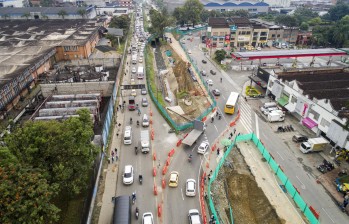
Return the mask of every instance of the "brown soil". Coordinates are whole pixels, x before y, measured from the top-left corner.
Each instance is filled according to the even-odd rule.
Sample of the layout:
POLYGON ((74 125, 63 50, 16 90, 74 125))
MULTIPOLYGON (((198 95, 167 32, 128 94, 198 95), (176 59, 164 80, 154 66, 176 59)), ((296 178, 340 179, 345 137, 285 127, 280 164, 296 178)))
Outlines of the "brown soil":
MULTIPOLYGON (((189 65, 185 62, 182 59, 172 48, 169 44, 161 46, 161 51, 163 54, 164 59, 168 68, 175 78, 168 77, 168 81, 174 81, 178 85, 173 85, 170 83, 171 90, 175 95, 180 92, 187 92, 189 97, 192 102, 192 106, 187 106, 183 103, 183 99, 177 99, 178 105, 180 105, 185 113, 185 116, 190 119, 194 119, 204 112, 210 105, 207 99, 199 85, 193 81, 190 75, 187 70, 189 65), (174 65, 171 69, 169 66, 166 54, 164 52, 169 49, 172 53, 172 57, 175 61, 174 65)), ((181 117, 174 113, 169 113, 172 119, 177 123, 184 123, 189 121, 181 117)))
POLYGON ((226 214, 226 218, 229 217, 229 211, 227 199, 224 195, 228 195, 228 199, 233 211, 234 221, 235 224, 254 224, 258 223, 265 224, 265 223, 272 224, 282 224, 286 222, 279 218, 274 208, 270 203, 264 193, 255 180, 239 150, 233 149, 230 154, 230 159, 233 169, 226 167, 219 174, 217 183, 215 183, 213 189, 216 196, 215 204, 220 214, 224 211, 226 214), (227 192, 224 192, 224 181, 227 185, 227 192))

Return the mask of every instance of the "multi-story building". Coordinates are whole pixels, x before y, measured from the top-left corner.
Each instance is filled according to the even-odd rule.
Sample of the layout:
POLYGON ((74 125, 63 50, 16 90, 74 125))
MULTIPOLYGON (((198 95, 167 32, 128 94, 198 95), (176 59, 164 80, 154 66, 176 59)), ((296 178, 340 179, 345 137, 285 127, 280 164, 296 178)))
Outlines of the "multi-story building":
POLYGON ((0 0, 0 8, 3 7, 25 7, 29 6, 29 1, 27 0, 0 0))
POLYGON ((21 98, 25 97, 37 83, 38 75, 51 69, 54 63, 65 60, 87 59, 92 53, 100 37, 99 32, 104 21, 92 20, 65 20, 63 23, 62 20, 12 20, 0 23, 0 58, 5 59, 0 61, 0 118, 13 108, 21 98))
POLYGON ((226 18, 216 18, 210 17, 208 20, 208 35, 210 38, 207 44, 211 47, 216 48, 221 48, 229 46, 230 42, 230 28, 226 18), (224 40, 228 39, 227 40, 227 41, 224 40))
POLYGON ((0 20, 12 20, 17 19, 21 20, 25 19, 29 20, 36 19, 45 19, 43 20, 52 19, 92 19, 96 17, 96 11, 95 7, 91 5, 92 6, 86 7, 73 7, 75 6, 67 7, 33 7, 11 8, 10 7, 4 8, 0 8, 0 20))
MULTIPOLYGON (((349 121, 349 110, 348 106, 349 98, 349 91, 347 87, 349 86, 349 70, 344 68, 310 68, 306 69, 294 69, 274 70, 270 71, 267 89, 267 94, 275 98, 277 102, 297 118, 298 118, 303 125, 313 131, 317 136, 321 135, 330 140, 333 146, 349 149, 349 131, 346 126, 349 121)), ((265 72, 265 70, 260 72, 265 72)))
POLYGON ((208 10, 209 11, 215 10, 221 12, 230 11, 245 10, 249 12, 250 14, 254 14, 267 13, 269 10, 269 4, 262 2, 251 1, 249 2, 244 1, 242 2, 235 1, 233 2, 227 2, 223 4, 215 3, 210 2, 204 5, 204 9, 208 10))

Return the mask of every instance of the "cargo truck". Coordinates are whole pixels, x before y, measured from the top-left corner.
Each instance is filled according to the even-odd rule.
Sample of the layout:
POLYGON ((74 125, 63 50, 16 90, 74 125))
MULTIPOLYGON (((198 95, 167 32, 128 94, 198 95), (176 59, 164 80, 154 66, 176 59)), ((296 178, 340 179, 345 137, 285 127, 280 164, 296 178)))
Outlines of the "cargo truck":
POLYGON ((301 143, 300 148, 300 149, 303 153, 316 152, 324 150, 324 149, 329 143, 328 141, 321 137, 317 137, 319 138, 311 138, 309 139, 305 142, 301 143))
POLYGON ((206 129, 206 125, 202 122, 198 120, 194 120, 194 129, 183 139, 182 143, 189 146, 192 146, 194 143, 200 136, 205 130, 206 129))
POLYGON ((147 130, 142 130, 141 133, 141 137, 140 142, 141 152, 145 154, 148 153, 149 153, 150 149, 150 144, 149 131, 147 130))
POLYGON ((285 116, 283 111, 279 110, 273 110, 275 111, 271 111, 268 115, 268 120, 269 122, 273 122, 284 121, 285 120, 285 116))

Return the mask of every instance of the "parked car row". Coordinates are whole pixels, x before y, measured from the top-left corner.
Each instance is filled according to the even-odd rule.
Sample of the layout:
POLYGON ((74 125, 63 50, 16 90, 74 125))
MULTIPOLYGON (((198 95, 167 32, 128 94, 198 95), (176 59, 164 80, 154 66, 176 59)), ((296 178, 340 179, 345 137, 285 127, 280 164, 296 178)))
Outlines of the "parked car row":
POLYGON ((266 117, 267 115, 267 119, 269 122, 273 122, 284 121, 285 117, 285 112, 280 108, 279 108, 275 102, 267 102, 269 103, 264 103, 264 105, 260 108, 262 112, 266 117))

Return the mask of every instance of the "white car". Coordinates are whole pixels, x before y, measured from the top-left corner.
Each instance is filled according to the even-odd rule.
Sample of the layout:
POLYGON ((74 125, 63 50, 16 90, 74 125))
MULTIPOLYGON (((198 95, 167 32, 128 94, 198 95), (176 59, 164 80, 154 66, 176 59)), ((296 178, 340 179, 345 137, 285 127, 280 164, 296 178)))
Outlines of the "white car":
POLYGON ((143 58, 141 56, 139 59, 139 63, 142 63, 143 62, 143 58))
POLYGON ((153 214, 151 212, 147 212, 143 214, 142 223, 143 224, 152 224, 154 223, 153 218, 153 214))
POLYGON ((206 82, 209 86, 213 86, 213 81, 211 79, 207 79, 206 82))
POLYGON ((209 146, 208 142, 202 142, 199 146, 197 150, 197 153, 201 154, 205 154, 207 151, 209 147, 209 146))
POLYGON ((129 185, 133 183, 134 179, 134 175, 133 166, 131 165, 126 165, 124 171, 123 178, 123 182, 124 184, 129 185))
POLYGON ((196 181, 193 179, 188 179, 186 182, 186 196, 190 196, 194 197, 196 194, 196 181))
POLYGON ((136 73, 136 67, 132 67, 132 73, 136 73))
POLYGON ((198 210, 196 209, 190 209, 189 212, 188 216, 189 220, 189 223, 192 224, 201 224, 200 214, 198 210))
POLYGON ((257 51, 261 51, 261 47, 257 47, 256 49, 257 51))

